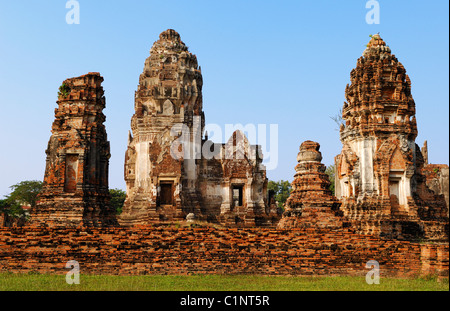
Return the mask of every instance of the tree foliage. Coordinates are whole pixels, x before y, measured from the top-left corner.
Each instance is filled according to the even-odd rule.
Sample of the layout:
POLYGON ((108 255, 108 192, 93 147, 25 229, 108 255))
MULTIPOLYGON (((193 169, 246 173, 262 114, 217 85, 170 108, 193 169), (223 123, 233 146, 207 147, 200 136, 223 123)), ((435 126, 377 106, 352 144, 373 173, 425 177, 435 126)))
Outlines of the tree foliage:
POLYGON ((30 205, 32 208, 36 206, 37 195, 38 195, 42 188, 42 181, 31 180, 33 181, 23 181, 17 184, 10 186, 11 192, 9 195, 5 196, 5 199, 0 200, 0 212, 4 213, 13 218, 24 217, 26 216, 26 211, 22 207, 22 205, 30 205))
POLYGON ((42 181, 33 180, 31 181, 23 181, 10 187, 13 191, 6 197, 7 201, 11 204, 15 203, 19 204, 29 204, 33 209, 36 205, 37 196, 42 188, 42 181))
POLYGON ((331 190, 333 195, 335 195, 335 165, 330 165, 326 168, 325 172, 328 176, 330 181, 330 185, 329 189, 331 190))
POLYGON ((279 180, 281 181, 270 181, 269 180, 267 189, 270 190, 274 191, 274 197, 275 199, 278 203, 278 207, 282 208, 284 204, 289 196, 292 189, 292 187, 289 181, 279 180))
POLYGON ((7 199, 3 199, 1 200, 0 201, 0 213, 3 213, 13 218, 20 217, 24 217, 25 215, 25 211, 18 202, 11 202, 7 199))
POLYGON ((121 214, 123 205, 126 198, 126 192, 120 189, 114 188, 116 189, 111 189, 109 190, 111 197, 110 205, 115 209, 117 214, 121 214))
POLYGON ((343 118, 342 113, 342 109, 340 109, 338 113, 334 116, 330 116, 330 117, 337 125, 336 131, 340 131, 340 129, 341 125, 345 125, 345 120, 343 118))
POLYGON ((0 213, 8 213, 8 211, 10 207, 10 206, 9 202, 5 199, 1 199, 0 202, 0 213))

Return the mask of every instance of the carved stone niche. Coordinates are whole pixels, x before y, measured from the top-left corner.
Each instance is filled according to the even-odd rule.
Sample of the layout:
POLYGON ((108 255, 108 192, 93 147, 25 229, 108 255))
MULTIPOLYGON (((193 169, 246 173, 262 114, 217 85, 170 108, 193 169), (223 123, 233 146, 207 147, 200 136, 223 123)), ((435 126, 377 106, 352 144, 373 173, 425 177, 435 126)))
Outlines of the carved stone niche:
POLYGON ((173 115, 174 113, 174 107, 172 102, 168 99, 163 103, 162 114, 165 115, 173 115))

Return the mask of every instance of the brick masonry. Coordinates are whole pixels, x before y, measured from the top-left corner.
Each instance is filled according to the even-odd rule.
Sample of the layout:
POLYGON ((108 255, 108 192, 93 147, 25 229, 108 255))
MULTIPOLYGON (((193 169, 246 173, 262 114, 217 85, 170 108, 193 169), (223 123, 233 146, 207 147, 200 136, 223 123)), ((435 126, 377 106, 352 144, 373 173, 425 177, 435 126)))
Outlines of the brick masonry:
MULTIPOLYGON (((378 35, 373 37, 355 70, 351 73, 352 84, 346 90, 347 103, 343 106, 344 125, 341 126, 342 153, 336 159, 337 176, 336 191, 342 194, 344 216, 353 222, 349 228, 332 218, 339 202, 330 195, 318 143, 309 142, 301 147, 291 199, 287 204, 288 217, 294 218, 294 224, 279 229, 255 228, 255 225, 274 226, 279 218, 275 208, 266 210, 265 193, 268 179, 259 165, 262 160, 243 161, 237 157, 214 162, 201 159, 198 169, 195 161, 185 167, 168 156, 169 126, 181 121, 193 127, 193 116, 200 117, 200 129, 202 129, 201 71, 195 56, 187 51, 178 34, 171 29, 163 33, 146 62, 135 103, 136 110, 131 123, 134 137, 130 133, 125 163, 127 198, 120 221, 122 225, 146 224, 152 221, 184 219, 187 212, 202 221, 216 219, 229 226, 242 224, 253 227, 219 229, 212 227, 184 228, 157 226, 95 227, 115 225, 114 212, 109 205, 107 175, 109 146, 103 124, 105 100, 98 72, 65 81, 67 89, 60 95, 47 151, 46 177, 37 208, 32 214, 33 225, 51 226, 0 228, 0 272, 66 273, 65 264, 71 259, 80 262, 81 272, 90 274, 260 274, 260 275, 365 275, 368 270, 365 265, 370 259, 380 262, 381 275, 402 277, 429 274, 448 277, 448 167, 429 166, 414 141, 418 133, 409 79, 405 70, 378 35), (176 80, 175 69, 190 64, 188 80, 193 82, 182 93, 176 80), (170 184, 169 200, 158 198, 158 186, 170 184), (411 179, 414 174, 417 195, 403 190, 411 188, 411 179), (427 239, 427 243, 400 241, 398 238, 427 239), (156 51, 172 45, 169 55, 156 51), (143 165, 139 170, 141 158, 156 165, 143 165), (295 222, 302 216, 302 226, 297 228, 295 222), (377 145, 377 154, 369 152, 377 145), (144 187, 135 181, 145 180, 144 187), (237 201, 232 195, 238 189, 237 201), (378 134, 368 140, 367 135, 378 134)), ((222 154, 235 147, 249 145, 236 131, 228 143, 219 145, 222 154)))
POLYGON ((357 234, 349 230, 316 229, 312 228, 282 230, 263 228, 238 228, 218 229, 210 227, 193 228, 183 227, 146 227, 127 228, 41 228, 21 227, 0 229, 0 272, 31 272, 63 274, 69 270, 64 268, 68 260, 78 260, 82 274, 138 275, 143 274, 247 274, 270 275, 344 275, 363 276, 370 270, 364 266, 370 260, 377 260, 380 264, 380 276, 408 277, 426 274, 448 277, 448 243, 440 244, 427 244, 393 240, 384 240, 377 237, 357 234))
POLYGON ((127 194, 122 214, 117 218, 121 226, 146 225, 163 221, 182 221, 189 215, 198 220, 220 223, 236 227, 247 226, 275 226, 280 217, 276 210, 270 210, 266 204, 267 184, 266 168, 262 164, 262 149, 257 145, 251 145, 242 131, 236 130, 225 144, 209 141, 205 125, 205 117, 202 93, 203 79, 196 55, 190 52, 178 33, 171 28, 160 34, 159 39, 154 43, 144 64, 144 69, 139 78, 139 85, 135 95, 134 113, 131 119, 131 130, 129 134, 125 160, 124 172, 127 194))
POLYGON ((415 141, 417 136, 416 107, 411 90, 411 82, 405 68, 378 34, 372 36, 363 54, 357 61, 357 65, 350 73, 351 83, 346 86, 345 95, 346 100, 342 108, 342 123, 340 127, 340 139, 343 145, 342 152, 335 159, 336 170, 335 193, 337 198, 341 203, 340 209, 346 218, 351 221, 353 228, 358 228, 358 232, 364 234, 376 234, 383 237, 408 240, 421 239, 448 241, 448 210, 445 199, 445 194, 440 189, 445 183, 445 171, 442 176, 442 183, 437 179, 435 183, 423 174, 428 160, 427 144, 422 148, 423 154, 415 141), (436 185, 433 190, 429 188, 432 183, 436 185))
POLYGON ((91 72, 85 75, 65 80, 61 86, 55 111, 55 119, 52 125, 52 132, 46 152, 46 166, 42 190, 39 194, 37 204, 31 211, 31 221, 33 225, 59 226, 63 227, 70 226, 76 227, 80 225, 91 226, 101 226, 112 225, 116 224, 115 211, 109 204, 108 175, 110 152, 110 147, 104 124, 106 117, 103 112, 106 104, 106 100, 102 86, 103 78, 99 73, 91 72))

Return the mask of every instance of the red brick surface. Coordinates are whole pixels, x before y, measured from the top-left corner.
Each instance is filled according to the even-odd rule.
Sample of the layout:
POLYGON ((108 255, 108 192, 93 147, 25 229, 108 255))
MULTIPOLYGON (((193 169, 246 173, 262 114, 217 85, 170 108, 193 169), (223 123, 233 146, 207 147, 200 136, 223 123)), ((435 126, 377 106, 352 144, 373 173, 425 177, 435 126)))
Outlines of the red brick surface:
POLYGON ((348 230, 335 231, 328 229, 302 229, 280 230, 260 228, 251 229, 179 228, 153 227, 127 228, 36 228, 22 227, 16 228, 0 229, 0 272, 15 272, 66 273, 65 263, 70 260, 77 260, 80 264, 81 273, 90 274, 251 274, 270 275, 365 275, 369 270, 364 265, 370 260, 379 261, 381 276, 413 276, 430 273, 448 278, 448 244, 423 244, 392 240, 383 240, 375 237, 356 234, 348 230))
POLYGON ((306 141, 301 144, 299 153, 297 157, 298 164, 295 168, 296 172, 292 186, 292 191, 285 204, 285 211, 282 218, 278 224, 278 228, 289 229, 287 228, 302 227, 343 228, 343 222, 339 208, 340 202, 331 194, 329 176, 325 173, 326 167, 321 163, 322 157, 319 143, 311 141, 306 141))
POLYGON ((106 118, 103 112, 106 100, 102 86, 103 77, 98 73, 91 73, 82 76, 68 79, 63 82, 67 89, 67 94, 59 94, 57 103, 59 107, 55 109, 55 119, 52 126, 52 132, 46 152, 46 166, 42 190, 39 194, 36 207, 31 210, 31 218, 33 225, 70 226, 77 226, 82 225, 91 226, 115 224, 115 211, 109 204, 110 197, 108 187, 108 170, 110 154, 110 148, 104 124, 106 118))
POLYGON ((444 196, 434 193, 428 186, 423 169, 427 161, 427 151, 424 147, 425 159, 415 141, 417 135, 416 108, 411 89, 411 81, 407 74, 406 70, 379 35, 373 35, 362 56, 357 60, 357 64, 350 74, 351 83, 346 87, 345 94, 346 100, 342 108, 342 123, 340 127, 340 138, 343 145, 342 152, 335 159, 337 182, 337 196, 341 203, 341 209, 345 217, 351 220, 352 226, 358 228, 358 233, 375 234, 385 237, 410 240, 420 238, 443 241, 448 240, 448 211, 444 196), (401 177, 404 189, 401 195, 393 190, 401 177), (363 144, 371 144, 371 151, 364 151, 363 144))

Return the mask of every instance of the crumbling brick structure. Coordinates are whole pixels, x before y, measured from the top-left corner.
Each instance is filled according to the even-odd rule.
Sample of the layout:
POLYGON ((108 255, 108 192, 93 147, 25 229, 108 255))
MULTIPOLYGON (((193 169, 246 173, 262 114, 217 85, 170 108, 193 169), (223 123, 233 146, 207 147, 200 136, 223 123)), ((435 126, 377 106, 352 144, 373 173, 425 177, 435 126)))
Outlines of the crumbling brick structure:
POLYGON ((283 217, 278 224, 278 228, 284 229, 291 228, 306 228, 310 227, 325 228, 343 228, 343 221, 342 214, 339 209, 340 202, 331 194, 329 176, 325 173, 326 167, 321 163, 322 157, 319 143, 311 141, 306 141, 301 144, 297 159, 298 163, 295 168, 296 172, 292 186, 292 191, 284 206, 285 210, 283 217))
POLYGON ((105 226, 115 224, 115 211, 109 206, 108 171, 110 148, 104 124, 105 116, 102 111, 105 107, 105 101, 104 92, 101 84, 103 80, 99 73, 89 73, 82 76, 65 80, 60 88, 58 95, 58 106, 55 110, 55 120, 52 126, 52 132, 46 152, 47 156, 43 188, 38 197, 38 204, 31 212, 31 219, 32 225, 45 226, 105 226))
POLYGON ((21 273, 37 272, 63 275, 68 272, 64 265, 71 259, 79 262, 82 276, 86 274, 133 275, 160 274, 217 274, 294 275, 301 276, 338 275, 365 276, 369 270, 365 265, 370 259, 380 262, 380 277, 416 277, 422 275, 432 275, 448 279, 448 262, 449 247, 448 243, 422 243, 386 239, 356 234, 348 228, 337 230, 325 228, 297 228, 286 230, 279 230, 264 228, 234 228, 218 229, 210 227, 196 228, 139 227, 126 228, 14 228, 0 229, 0 273, 10 272, 21 273))
POLYGON ((405 69, 379 35, 373 35, 363 54, 357 61, 357 67, 351 71, 351 84, 347 85, 345 93, 346 99, 342 111, 342 117, 345 123, 340 126, 340 138, 343 145, 341 154, 336 157, 336 195, 342 202, 342 209, 345 215, 361 233, 366 233, 401 239, 423 239, 448 240, 448 228, 447 209, 444 198, 428 189, 423 173, 424 161, 420 149, 415 143, 417 132, 415 113, 415 104, 411 94, 411 83, 405 69))
POLYGON ((135 97, 135 112, 132 119, 125 160, 124 172, 127 190, 127 196, 119 222, 126 226, 155 222, 184 220, 189 213, 194 219, 215 222, 219 221, 231 225, 247 225, 264 224, 272 225, 275 218, 266 209, 266 190, 267 180, 262 162, 262 155, 257 146, 250 146, 245 136, 238 132, 234 133, 228 144, 213 144, 204 133, 205 122, 202 99, 202 74, 195 55, 190 53, 177 32, 171 29, 161 33, 158 40, 153 44, 139 79, 139 84, 135 97))
POLYGON ((445 164, 428 164, 428 145, 426 140, 421 150, 423 157, 424 164, 422 170, 422 174, 425 178, 426 187, 431 190, 434 194, 443 195, 445 199, 447 210, 447 218, 449 214, 449 166, 445 164))
MULTIPOLYGON (((417 134, 409 80, 402 67, 379 36, 374 36, 355 70, 351 72, 352 84, 347 88, 343 114, 345 125, 341 126, 342 153, 336 157, 336 191, 342 202, 343 218, 338 211, 339 203, 331 194, 318 143, 307 141, 301 144, 292 192, 285 206, 286 211, 278 230, 271 228, 219 228, 203 224, 178 228, 164 224, 129 227, 106 227, 115 223, 114 212, 108 205, 108 169, 109 147, 104 126, 102 78, 97 72, 66 80, 61 88, 47 152, 47 162, 43 188, 37 206, 32 212, 32 227, 0 228, 0 272, 33 272, 66 274, 65 263, 77 259, 85 274, 195 274, 346 275, 363 276, 367 274, 366 262, 377 259, 383 276, 408 277, 431 274, 448 279, 448 227, 444 195, 435 193, 445 186, 445 166, 428 165, 426 148, 421 152, 414 141, 417 134), (422 237, 436 241, 398 241, 422 237)), ((217 221, 230 226, 274 226, 278 217, 275 209, 268 208, 265 198, 267 180, 259 146, 251 146, 242 132, 236 131, 226 144, 213 144, 203 133, 204 122, 201 92, 202 78, 196 60, 172 29, 161 34, 146 62, 136 96, 135 113, 132 119, 125 164, 127 197, 120 223, 128 225, 179 219, 217 221), (186 149, 195 156, 187 156, 186 149)))
MULTIPOLYGON (((229 226, 275 226, 281 216, 275 205, 268 206, 267 195, 267 180, 265 167, 261 164, 262 160, 262 152, 259 146, 250 145, 244 134, 239 130, 234 132, 226 144, 215 144, 216 154, 221 156, 219 158, 203 159, 199 180, 204 206, 216 214, 220 212, 218 218, 220 222, 229 226), (213 180, 218 180, 221 189, 217 191, 217 185, 213 180), (216 187, 215 194, 211 191, 216 187)), ((211 146, 213 142, 206 140, 204 146, 211 146)))

